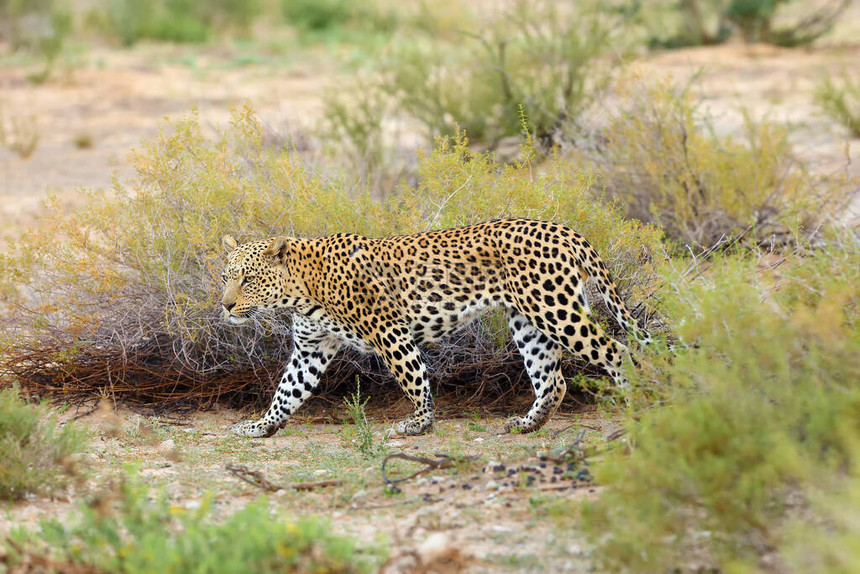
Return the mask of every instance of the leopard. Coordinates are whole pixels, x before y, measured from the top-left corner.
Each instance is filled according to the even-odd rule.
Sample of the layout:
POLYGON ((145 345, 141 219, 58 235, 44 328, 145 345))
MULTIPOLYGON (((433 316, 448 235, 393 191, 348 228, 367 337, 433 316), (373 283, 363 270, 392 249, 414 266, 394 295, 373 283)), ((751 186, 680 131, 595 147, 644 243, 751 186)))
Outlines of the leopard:
POLYGON ((500 308, 522 360, 535 397, 526 415, 508 418, 503 428, 509 432, 533 432, 543 427, 561 404, 568 388, 562 372, 563 350, 604 371, 621 387, 627 386, 623 363, 631 359, 628 346, 608 335, 594 318, 588 300, 587 282, 602 298, 609 313, 626 333, 641 344, 651 343, 651 336, 632 316, 598 253, 582 235, 561 223, 509 217, 468 226, 379 238, 343 233, 312 238, 281 236, 241 243, 229 234, 221 239, 228 258, 222 273, 221 315, 230 323, 239 326, 275 309, 291 311, 293 349, 270 405, 262 417, 237 423, 230 429, 235 435, 268 438, 280 430, 317 389, 322 376, 340 350, 349 347, 378 355, 413 405, 413 413, 392 427, 398 435, 420 435, 433 428, 435 420, 434 402, 422 347, 451 335, 482 314, 500 308))

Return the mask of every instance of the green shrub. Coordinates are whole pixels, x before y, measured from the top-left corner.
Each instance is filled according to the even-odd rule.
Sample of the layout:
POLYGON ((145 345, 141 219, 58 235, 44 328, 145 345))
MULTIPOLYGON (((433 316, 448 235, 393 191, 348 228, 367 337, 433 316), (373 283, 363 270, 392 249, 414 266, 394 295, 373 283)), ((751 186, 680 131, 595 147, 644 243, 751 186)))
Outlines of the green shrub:
POLYGON ((112 30, 120 39, 123 45, 130 46, 144 39, 148 39, 182 43, 199 43, 207 40, 210 32, 209 24, 203 21, 199 12, 195 9, 196 3, 185 0, 111 0, 108 6, 108 21, 112 30))
POLYGON ((44 63, 40 71, 28 75, 28 79, 34 83, 41 84, 49 78, 57 61, 62 54, 66 41, 72 30, 72 13, 66 2, 59 0, 0 0, 0 38, 6 39, 12 50, 28 50, 44 63))
POLYGON ((659 224, 671 239, 698 249, 710 247, 726 236, 742 236, 754 241, 780 245, 793 242, 840 212, 856 185, 844 178, 820 176, 807 171, 791 154, 788 130, 765 121, 757 122, 747 117, 743 137, 716 137, 711 118, 699 111, 699 104, 688 90, 680 90, 666 80, 648 83, 636 78, 620 82, 617 90, 622 102, 621 110, 598 135, 601 141, 582 152, 605 177, 607 192, 625 205, 629 216, 659 224))
POLYGON ((6 146, 24 160, 30 158, 37 148, 40 140, 41 134, 36 116, 20 114, 5 118, 1 107, 0 109, 0 145, 6 146))
POLYGON ((327 523, 318 519, 292 519, 271 511, 265 498, 250 504, 221 521, 214 520, 211 496, 197 510, 173 505, 162 495, 150 503, 147 485, 133 479, 122 484, 120 496, 116 502, 108 498, 79 506, 79 516, 62 522, 56 519, 43 520, 38 531, 19 529, 12 534, 13 544, 7 544, 5 562, 12 568, 46 558, 57 570, 129 573, 160 572, 194 573, 221 572, 314 572, 347 573, 369 572, 381 553, 379 549, 364 545, 360 551, 354 541, 332 534, 327 523))
POLYGON ((346 0, 282 0, 281 5, 282 13, 290 24, 299 28, 311 31, 318 31, 332 28, 346 24, 353 17, 353 8, 352 3, 346 0))
POLYGON ((810 521, 799 518, 792 521, 787 530, 784 555, 787 567, 786 571, 802 574, 813 572, 824 572, 846 574, 860 571, 860 525, 856 518, 860 513, 860 482, 849 479, 825 484, 814 492, 811 503, 815 513, 815 520, 810 521))
MULTIPOLYGON (((600 499, 584 507, 587 529, 597 547, 593 556, 609 571, 650 572, 684 570, 752 571, 766 554, 782 562, 795 553, 796 531, 790 520, 801 515, 810 528, 829 523, 846 533, 844 520, 854 520, 851 508, 822 512, 822 506, 809 503, 823 492, 837 496, 832 487, 857 481, 860 464, 860 297, 856 287, 860 278, 860 236, 846 231, 829 236, 826 247, 785 260, 761 259, 747 256, 718 259, 698 270, 693 281, 684 270, 670 269, 662 294, 663 309, 685 346, 671 362, 660 356, 644 361, 631 382, 644 399, 632 429, 629 454, 617 452, 597 468, 597 480, 610 486, 600 499), (654 408, 655 398, 668 406, 654 408)), ((823 554, 828 546, 811 539, 806 542, 823 554)), ((848 529, 845 540, 857 533, 848 529)))
MULTIPOLYGON (((244 240, 280 234, 317 235, 343 231, 378 236, 450 227, 506 216, 543 218, 565 223, 582 232, 601 254, 625 293, 638 298, 648 289, 651 252, 660 250, 660 231, 623 218, 618 208, 592 202, 591 179, 560 158, 547 161, 539 171, 527 163, 501 167, 488 156, 471 153, 464 139, 442 141, 437 149, 419 161, 417 189, 403 188, 384 201, 373 201, 366 189, 348 189, 339 175, 314 172, 303 159, 286 150, 263 147, 262 129, 251 109, 244 109, 213 139, 206 138, 196 116, 175 123, 131 158, 138 173, 127 185, 117 182, 111 195, 93 194, 85 210, 71 216, 59 209, 38 229, 7 249, 0 261, 0 292, 5 300, 0 348, 3 372, 14 379, 38 381, 41 389, 88 393, 108 386, 111 393, 166 404, 184 401, 206 404, 247 391, 248 383, 263 381, 268 389, 289 353, 283 316, 271 314, 255 327, 236 329, 222 323, 217 309, 221 290, 219 275, 225 260, 219 238, 229 231, 244 240)), ((459 369, 498 353, 493 334, 480 326, 429 356, 430 367, 440 384, 459 369)))
MULTIPOLYGON (((378 74, 374 82, 363 78, 348 90, 338 87, 340 96, 329 98, 326 115, 339 118, 343 109, 349 110, 354 93, 364 93, 363 100, 390 102, 392 114, 415 121, 424 129, 428 142, 441 135, 450 136, 462 130, 475 142, 492 146, 507 136, 522 136, 524 115, 529 130, 541 144, 554 140, 568 122, 575 122, 605 84, 615 63, 609 55, 620 41, 615 35, 607 15, 583 6, 574 11, 549 0, 533 2, 521 0, 474 30, 461 30, 454 36, 411 28, 393 40, 372 71, 378 74)), ((373 116, 364 121, 374 125, 379 124, 381 117, 373 116)), ((366 113, 360 108, 355 115, 360 121, 366 113)), ((362 141, 352 142, 362 151, 362 141)))
POLYGON ((387 38, 400 24, 401 7, 395 3, 388 3, 383 0, 375 0, 363 2, 352 2, 345 0, 281 0, 281 12, 287 23, 297 29, 303 39, 311 42, 330 39, 341 41, 357 41, 362 44, 376 36, 387 38))
POLYGON ((15 50, 23 48, 32 47, 33 42, 38 40, 22 27, 24 16, 34 16, 48 22, 56 5, 55 0, 0 0, 0 20, 4 25, 0 27, 0 37, 8 41, 11 47, 15 50))
POLYGON ((817 87, 815 91, 815 101, 827 115, 848 129, 853 137, 860 137, 860 77, 854 78, 844 70, 838 82, 831 77, 825 78, 817 87))
POLYGON ((850 4, 850 0, 822 4, 806 1, 801 9, 795 9, 794 13, 803 14, 802 18, 783 18, 784 6, 799 3, 791 0, 686 0, 681 2, 654 2, 646 4, 634 4, 635 15, 649 32, 652 44, 671 47, 716 44, 727 41, 737 33, 746 42, 761 42, 791 47, 810 44, 828 32, 850 4))
POLYGON ((25 403, 19 396, 16 388, 0 388, 0 487, 0 499, 20 499, 29 494, 48 494, 67 485, 80 472, 72 456, 85 448, 85 437, 73 424, 67 424, 59 428, 56 419, 46 418, 47 408, 25 403))
MULTIPOLYGON (((110 0, 107 6, 107 20, 109 31, 116 35, 125 46, 131 46, 144 39, 181 43, 201 43, 207 41, 214 31, 235 30, 241 33, 247 33, 253 23, 262 14, 262 4, 260 0, 213 0, 205 2, 196 2, 192 0, 110 0)), ((91 19, 98 21, 98 16, 91 14, 91 19)))
POLYGON ((147 35, 148 28, 155 17, 157 5, 155 0, 109 0, 107 7, 108 22, 112 31, 119 39, 124 46, 132 46, 147 35))

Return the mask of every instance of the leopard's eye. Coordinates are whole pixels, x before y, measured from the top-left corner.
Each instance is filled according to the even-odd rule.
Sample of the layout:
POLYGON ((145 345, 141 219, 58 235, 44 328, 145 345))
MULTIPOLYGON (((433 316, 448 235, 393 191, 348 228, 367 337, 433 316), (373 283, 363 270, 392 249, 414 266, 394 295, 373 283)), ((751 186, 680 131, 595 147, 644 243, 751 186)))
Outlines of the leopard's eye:
POLYGON ((250 276, 244 276, 242 280, 241 285, 244 286, 254 277, 250 276))

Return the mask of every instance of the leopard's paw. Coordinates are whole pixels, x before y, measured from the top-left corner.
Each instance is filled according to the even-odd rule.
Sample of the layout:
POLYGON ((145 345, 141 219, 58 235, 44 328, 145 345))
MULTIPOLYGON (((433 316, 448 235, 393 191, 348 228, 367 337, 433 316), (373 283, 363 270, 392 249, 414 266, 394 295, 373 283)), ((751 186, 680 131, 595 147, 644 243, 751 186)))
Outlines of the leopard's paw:
POLYGON ((276 425, 268 426, 261 421, 249 420, 251 421, 244 421, 236 424, 231 427, 231 432, 236 435, 255 438, 272 436, 280 428, 276 425))
POLYGON ((423 434, 433 426, 433 419, 423 421, 415 417, 410 417, 396 424, 394 428, 397 434, 415 436, 423 434))
POLYGON ((523 417, 518 417, 514 416, 507 419, 504 425, 504 430, 509 433, 520 433, 529 432, 527 426, 523 417))

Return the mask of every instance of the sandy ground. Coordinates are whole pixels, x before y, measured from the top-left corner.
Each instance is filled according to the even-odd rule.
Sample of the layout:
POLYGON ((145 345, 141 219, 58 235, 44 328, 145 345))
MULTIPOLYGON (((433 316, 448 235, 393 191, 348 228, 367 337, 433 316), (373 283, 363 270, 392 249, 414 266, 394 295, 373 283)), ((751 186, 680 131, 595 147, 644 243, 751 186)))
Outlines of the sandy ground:
POLYGON ((215 48, 187 53, 187 48, 172 46, 144 46, 128 51, 100 48, 91 49, 76 67, 62 69, 44 85, 35 86, 26 79, 30 66, 0 66, 0 115, 10 132, 13 121, 38 134, 38 145, 30 157, 23 157, 7 147, 0 147, 0 227, 5 238, 16 228, 31 225, 39 213, 39 203, 51 194, 72 202, 75 190, 109 188, 115 173, 123 178, 132 174, 128 164, 128 153, 159 131, 165 117, 179 117, 195 107, 205 126, 228 122, 231 107, 250 102, 273 131, 280 134, 310 127, 319 115, 321 92, 335 75, 324 54, 315 56, 312 61, 295 61, 288 64, 240 64, 235 54, 223 54, 215 48), (92 144, 82 148, 81 140, 92 144))

